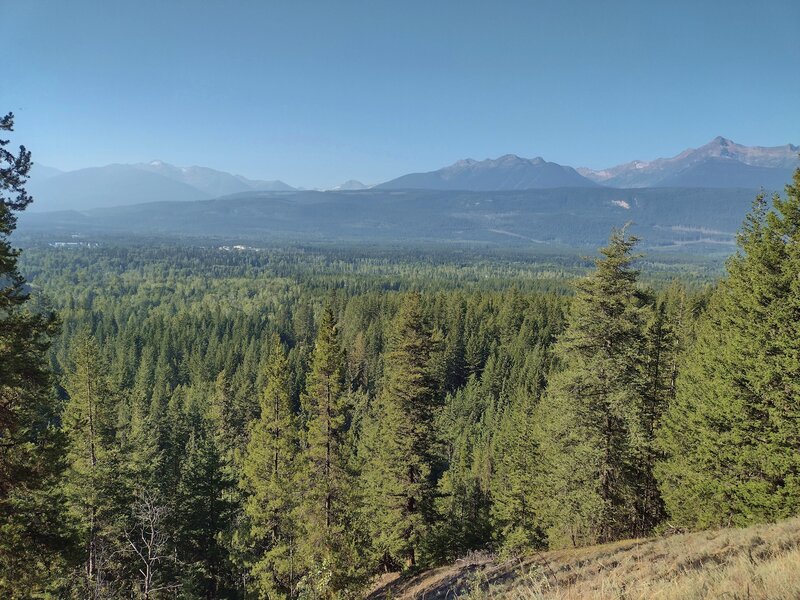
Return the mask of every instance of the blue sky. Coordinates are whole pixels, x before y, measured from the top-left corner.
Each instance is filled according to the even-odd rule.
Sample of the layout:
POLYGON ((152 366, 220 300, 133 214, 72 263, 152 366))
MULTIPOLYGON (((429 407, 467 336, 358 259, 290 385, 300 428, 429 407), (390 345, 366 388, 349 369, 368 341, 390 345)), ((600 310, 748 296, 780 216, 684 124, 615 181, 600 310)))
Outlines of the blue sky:
POLYGON ((512 153, 578 166, 605 167, 629 160, 668 156, 722 134, 748 146, 800 143, 800 3, 796 1, 518 1, 286 1, 45 1, 4 2, 0 30, 5 57, 0 93, 0 111, 14 110, 18 118, 15 139, 28 145, 38 162, 65 169, 158 158, 179 165, 199 164, 260 178, 279 178, 293 185, 330 186, 352 177, 373 184, 411 171, 430 170, 466 157, 479 159, 512 153))

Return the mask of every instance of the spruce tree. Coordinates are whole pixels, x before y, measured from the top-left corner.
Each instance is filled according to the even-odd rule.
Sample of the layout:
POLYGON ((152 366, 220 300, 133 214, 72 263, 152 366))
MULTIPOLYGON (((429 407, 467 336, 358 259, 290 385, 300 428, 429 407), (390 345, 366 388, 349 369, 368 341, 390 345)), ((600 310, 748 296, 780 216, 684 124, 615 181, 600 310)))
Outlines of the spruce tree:
POLYGON ((639 427, 641 432, 635 448, 635 459, 639 473, 636 484, 636 503, 639 522, 637 535, 646 535, 664 519, 666 514, 655 473, 657 462, 663 458, 656 436, 665 411, 673 404, 675 396, 675 381, 680 353, 684 343, 686 325, 689 318, 686 294, 682 286, 673 282, 664 294, 652 300, 652 308, 648 312, 644 332, 644 350, 641 368, 643 377, 639 427))
POLYGON ((295 476, 295 487, 300 498, 294 514, 300 526, 298 538, 298 558, 304 563, 305 579, 298 583, 315 595, 331 597, 336 590, 344 590, 360 583, 361 566, 357 561, 352 524, 356 510, 355 483, 347 437, 348 417, 347 397, 344 392, 344 362, 338 339, 332 308, 326 307, 321 318, 311 359, 311 368, 301 400, 302 415, 305 425, 302 431, 299 467, 295 476))
POLYGON ((63 414, 63 426, 69 443, 67 455, 68 463, 65 486, 70 510, 78 524, 83 547, 84 564, 83 568, 84 592, 93 598, 103 596, 114 578, 119 576, 110 558, 117 554, 125 525, 121 522, 126 513, 126 494, 120 485, 125 481, 120 472, 120 457, 116 440, 116 402, 110 384, 107 366, 94 339, 83 333, 75 340, 72 355, 72 367, 66 376, 64 386, 69 398, 63 414))
POLYGON ((448 396, 436 419, 437 434, 443 442, 443 456, 448 467, 437 483, 436 511, 440 517, 434 529, 433 549, 437 561, 452 561, 470 551, 485 547, 491 540, 489 516, 489 483, 485 475, 485 460, 490 439, 493 433, 491 425, 486 421, 486 410, 490 400, 479 380, 473 375, 465 387, 448 396))
POLYGON ((433 503, 435 487, 436 435, 433 425, 437 407, 436 384, 431 375, 432 338, 424 319, 419 294, 413 293, 405 298, 391 328, 384 363, 384 379, 377 406, 378 428, 374 453, 367 466, 370 483, 371 507, 376 544, 389 558, 407 568, 415 567, 420 557, 420 551, 433 520, 433 503))
MULTIPOLYGON (((64 564, 65 549, 70 548, 70 531, 65 527, 64 502, 59 483, 64 466, 64 437, 56 427, 60 406, 54 393, 46 358, 51 339, 58 329, 55 316, 30 310, 29 292, 17 266, 19 251, 12 248, 9 238, 16 226, 16 213, 25 209, 32 201, 25 188, 32 163, 30 152, 21 145, 16 155, 8 148, 9 140, 0 138, 0 597, 16 598, 40 592, 56 579, 55 575, 64 564)), ((13 131, 14 115, 9 113, 0 119, 0 132, 13 131)))
POLYGON ((494 460, 494 471, 491 481, 491 527, 496 546, 506 555, 513 555, 544 547, 546 540, 541 521, 534 504, 537 493, 537 477, 540 466, 538 445, 535 435, 535 409, 538 399, 534 394, 527 394, 513 401, 503 413, 493 446, 494 460))
POLYGON ((291 402, 292 382, 285 351, 278 336, 274 335, 265 374, 266 386, 262 395, 260 416, 251 425, 251 435, 243 463, 241 486, 247 494, 244 507, 248 529, 246 536, 252 558, 249 566, 256 588, 261 596, 270 598, 291 597, 295 590, 297 568, 294 564, 296 549, 296 525, 291 516, 298 499, 293 492, 293 482, 297 468, 298 438, 297 425, 291 402))
POLYGON ((800 320, 800 169, 787 189, 785 198, 774 196, 771 210, 765 196, 759 195, 738 236, 739 252, 727 262, 727 277, 718 285, 698 326, 696 343, 690 348, 677 382, 677 398, 666 414, 658 440, 667 457, 657 471, 672 524, 696 528, 724 525, 744 525, 796 515, 800 507, 800 320))
POLYGON ((184 593, 189 596, 215 598, 228 596, 235 583, 232 579, 230 561, 221 536, 230 529, 234 509, 229 500, 229 491, 233 483, 228 477, 220 450, 217 446, 209 424, 205 423, 190 433, 181 468, 181 477, 175 492, 169 518, 178 550, 177 561, 180 565, 180 580, 184 593))
POLYGON ((552 542, 595 543, 635 535, 638 521, 635 505, 638 471, 635 454, 642 436, 640 420, 642 396, 643 307, 636 284, 639 271, 632 268, 632 251, 638 239, 621 230, 613 232, 609 245, 602 249, 594 273, 580 281, 567 326, 555 346, 558 368, 537 411, 538 437, 542 461, 538 492, 540 509, 552 542))
POLYGON ((213 426, 219 448, 228 459, 233 462, 235 449, 244 436, 240 435, 243 429, 239 422, 228 373, 223 370, 218 375, 214 384, 214 391, 209 408, 208 415, 213 426))
POLYGON ((161 446, 167 440, 159 440, 159 429, 167 427, 166 419, 157 419, 145 411, 144 407, 136 405, 131 408, 131 417, 124 430, 117 433, 121 454, 121 459, 127 479, 126 485, 131 492, 131 502, 138 502, 145 494, 149 502, 159 503, 165 493, 175 488, 166 487, 174 483, 158 479, 165 474, 163 462, 165 452, 161 446))

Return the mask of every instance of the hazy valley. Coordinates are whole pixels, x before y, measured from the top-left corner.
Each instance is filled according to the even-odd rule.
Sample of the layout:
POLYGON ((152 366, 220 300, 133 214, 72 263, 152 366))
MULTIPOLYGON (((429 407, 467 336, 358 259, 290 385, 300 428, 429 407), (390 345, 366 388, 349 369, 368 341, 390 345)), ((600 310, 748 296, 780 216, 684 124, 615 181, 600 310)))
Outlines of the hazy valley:
POLYGON ((68 241, 72 235, 143 234, 179 238, 200 237, 249 242, 276 240, 467 243, 507 245, 544 244, 560 248, 591 248, 600 245, 611 228, 629 222, 646 247, 723 255, 732 249, 736 232, 758 189, 781 191, 798 161, 798 147, 748 148, 718 137, 701 148, 647 163, 635 162, 600 171, 579 170, 536 159, 530 160, 510 155, 494 160, 465 160, 438 171, 407 175, 370 188, 353 181, 329 191, 297 190, 279 181, 255 181, 202 167, 178 168, 158 161, 137 165, 118 165, 58 174, 33 175, 31 188, 37 196, 36 208, 20 220, 21 233, 55 241, 68 241))

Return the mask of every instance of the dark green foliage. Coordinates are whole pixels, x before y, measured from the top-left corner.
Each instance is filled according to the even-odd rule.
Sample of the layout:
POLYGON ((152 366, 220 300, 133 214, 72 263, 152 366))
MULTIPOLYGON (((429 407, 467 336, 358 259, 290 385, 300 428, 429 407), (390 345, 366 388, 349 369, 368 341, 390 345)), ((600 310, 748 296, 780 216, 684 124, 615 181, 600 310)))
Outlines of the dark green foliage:
POLYGON ((226 499, 226 493, 234 484, 228 479, 220 449, 216 444, 213 434, 206 425, 201 425, 190 433, 181 468, 181 474, 170 512, 179 569, 178 578, 185 594, 191 597, 224 598, 236 596, 231 588, 237 583, 231 580, 228 556, 222 537, 231 525, 233 507, 226 499))
POLYGON ((539 504, 552 541, 579 543, 603 542, 644 533, 641 516, 636 512, 637 487, 645 476, 646 464, 638 458, 649 440, 643 428, 644 394, 646 384, 644 376, 646 304, 636 285, 639 272, 632 268, 632 249, 638 240, 622 231, 614 232, 593 274, 580 282, 568 324, 556 347, 559 366, 537 415, 541 453, 541 477, 538 489, 539 504))
POLYGON ((651 304, 644 330, 644 346, 641 364, 642 374, 642 396, 639 411, 639 426, 641 434, 634 449, 639 472, 636 484, 636 508, 639 522, 638 527, 640 532, 649 533, 662 522, 665 516, 665 507, 659 490, 655 471, 657 462, 665 456, 658 446, 656 435, 665 411, 671 406, 675 398, 679 358, 687 337, 687 326, 691 322, 690 309, 685 290, 679 283, 673 283, 659 298, 649 299, 651 304))
POLYGON ((473 309, 489 337, 498 341, 485 350, 488 358, 480 378, 472 377, 465 387, 449 395, 436 428, 444 439, 448 468, 440 482, 439 510, 445 519, 436 534, 437 553, 443 559, 453 559, 470 550, 491 547, 509 553, 542 545, 541 525, 534 511, 530 497, 539 466, 531 430, 534 421, 531 412, 543 392, 550 359, 549 349, 552 338, 562 327, 564 303, 557 297, 538 295, 524 295, 513 289, 490 301, 482 300, 473 309))
POLYGON ((800 169, 784 198, 773 197, 773 211, 762 196, 758 198, 739 235, 739 253, 728 262, 728 274, 715 291, 698 326, 697 341, 688 353, 677 381, 677 399, 666 415, 660 434, 661 447, 666 456, 659 469, 662 492, 673 523, 698 528, 721 525, 742 525, 796 515, 800 506, 800 310, 800 169))
POLYGON ((501 418, 501 425, 494 444, 495 470, 491 482, 491 516, 492 534, 501 550, 508 554, 521 554, 528 550, 545 547, 546 541, 542 522, 535 507, 537 477, 540 466, 538 458, 538 444, 535 437, 535 409, 537 396, 524 396, 506 408, 501 418))
POLYGON ((304 393, 301 398, 301 449, 293 486, 300 498, 293 513, 298 523, 298 558, 303 575, 297 586, 311 590, 314 596, 335 597, 338 591, 355 590, 362 582, 363 572, 355 522, 357 502, 356 478, 351 465, 351 448, 347 438, 350 410, 344 384, 344 358, 339 344, 333 312, 330 306, 325 307, 319 325, 304 393))
POLYGON ((300 499, 293 489, 298 463, 298 429, 291 399, 292 386, 285 351, 278 337, 273 335, 273 342, 265 372, 266 386, 262 395, 260 417, 251 423, 251 434, 243 464, 241 486, 245 489, 246 498, 244 504, 246 519, 242 543, 247 549, 249 567, 253 580, 253 586, 260 595, 272 598, 293 596, 300 570, 295 564, 297 523, 291 516, 300 499))
POLYGON ((434 520, 433 495, 435 488, 437 434, 433 426, 437 408, 436 387, 431 370, 432 338, 424 320, 419 293, 403 297, 399 312, 391 326, 384 362, 384 379, 371 416, 374 424, 371 452, 365 467, 365 475, 369 488, 368 510, 374 542, 382 560, 388 564, 412 568, 416 566, 428 531, 434 520))
POLYGON ((84 564, 75 578, 77 588, 91 597, 103 597, 120 577, 120 566, 116 558, 123 535, 126 512, 124 503, 125 491, 120 488, 121 457, 116 442, 115 409, 117 402, 109 384, 107 367, 94 340, 86 335, 81 335, 75 341, 70 370, 66 374, 64 386, 69 397, 62 419, 68 443, 65 489, 70 513, 75 521, 83 550, 84 564))
MULTIPOLYGON (((58 483, 63 464, 63 436, 57 428, 59 406, 53 391, 46 358, 51 338, 56 332, 55 315, 32 309, 26 284, 17 267, 19 252, 12 248, 9 237, 16 227, 17 213, 25 209, 32 200, 24 189, 31 166, 31 154, 22 145, 16 155, 8 149, 9 140, 0 139, 0 596, 12 598, 41 593, 56 581, 71 547, 70 532, 64 516, 64 498, 58 483)), ((13 114, 0 118, 0 132, 13 131, 13 114)))
POLYGON ((448 467, 438 483, 437 507, 441 520, 436 532, 435 544, 436 558, 443 561, 452 559, 470 550, 486 547, 491 538, 489 519, 490 503, 486 468, 489 463, 487 440, 488 427, 485 421, 486 397, 478 379, 472 376, 465 387, 449 396, 437 421, 437 434, 443 438, 445 459, 448 467))

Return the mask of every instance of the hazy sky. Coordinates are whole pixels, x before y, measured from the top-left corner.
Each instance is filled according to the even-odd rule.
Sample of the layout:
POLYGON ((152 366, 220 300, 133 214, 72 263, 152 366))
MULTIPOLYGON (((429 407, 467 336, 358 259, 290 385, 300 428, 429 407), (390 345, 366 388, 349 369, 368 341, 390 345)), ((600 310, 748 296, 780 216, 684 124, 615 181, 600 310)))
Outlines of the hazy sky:
POLYGON ((551 1, 301 1, 68 1, 7 0, 2 3, 0 29, 4 57, 0 94, 0 113, 11 109, 18 115, 16 140, 26 144, 39 162, 64 169, 158 158, 179 165, 199 164, 260 178, 279 178, 293 185, 328 186, 353 177, 372 184, 412 171, 431 170, 465 157, 480 159, 510 153, 578 166, 605 167, 636 158, 651 159, 701 145, 719 134, 751 146, 800 142, 800 1, 734 0, 551 1))

